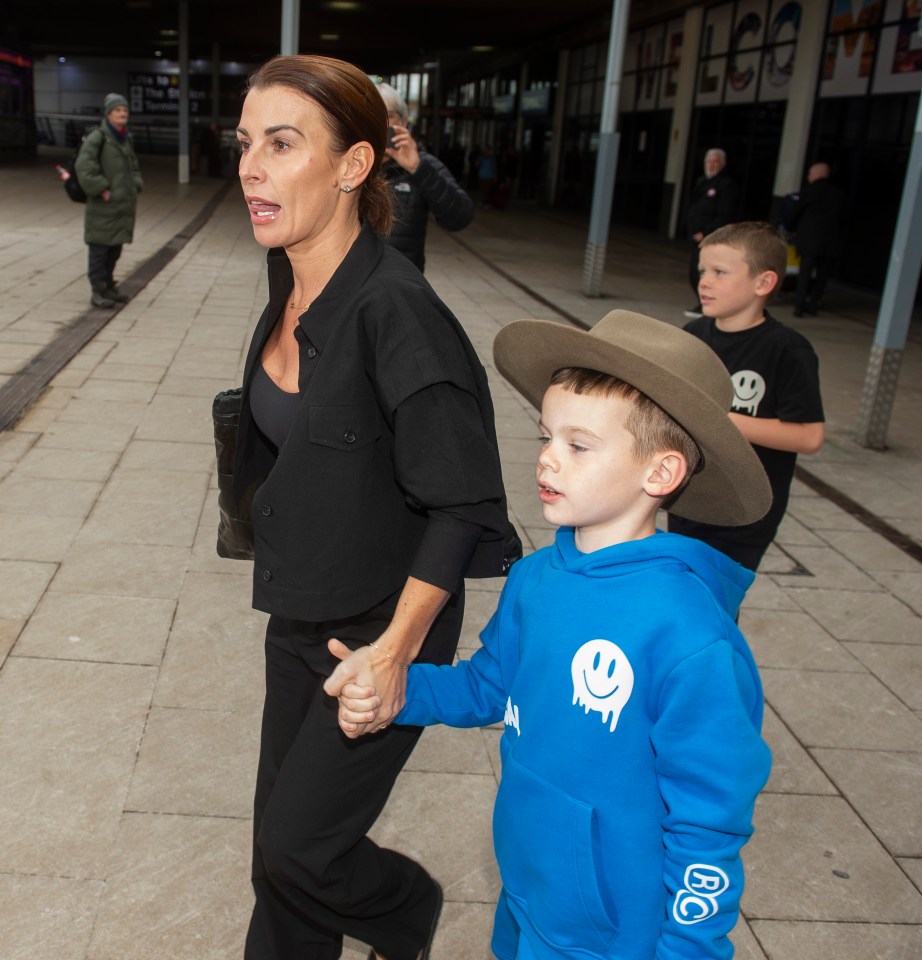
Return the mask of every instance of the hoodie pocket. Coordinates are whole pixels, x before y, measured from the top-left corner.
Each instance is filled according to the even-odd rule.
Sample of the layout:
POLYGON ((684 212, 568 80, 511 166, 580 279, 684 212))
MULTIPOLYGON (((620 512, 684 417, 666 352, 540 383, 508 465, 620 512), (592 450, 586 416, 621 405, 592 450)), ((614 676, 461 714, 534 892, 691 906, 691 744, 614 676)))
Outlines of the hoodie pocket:
POLYGON ((585 950, 595 953, 605 953, 619 933, 614 905, 606 900, 600 885, 596 854, 600 841, 596 812, 592 807, 538 777, 507 756, 494 814, 494 840, 504 888, 512 911, 520 923, 533 929, 547 944, 562 951, 585 950))

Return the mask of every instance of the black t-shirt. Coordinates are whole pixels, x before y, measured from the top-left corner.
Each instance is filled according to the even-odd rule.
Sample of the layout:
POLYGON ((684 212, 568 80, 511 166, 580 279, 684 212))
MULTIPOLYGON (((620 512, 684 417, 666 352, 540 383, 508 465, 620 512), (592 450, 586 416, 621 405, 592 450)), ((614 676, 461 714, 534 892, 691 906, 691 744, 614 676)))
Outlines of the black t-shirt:
MULTIPOLYGON (((706 343, 716 352, 730 373, 734 388, 732 412, 796 423, 821 423, 824 418, 819 386, 818 359, 809 341, 797 331, 785 326, 766 313, 764 322, 755 327, 731 333, 721 331, 713 318, 701 317, 686 324, 685 329, 706 343)), ((754 449, 767 472, 773 494, 771 509, 762 520, 741 527, 719 527, 670 516, 669 529, 708 542, 749 566, 754 566, 774 537, 786 508, 796 460, 796 453, 767 448, 753 444, 754 449), (736 556, 728 545, 741 544, 745 548, 736 556), (755 563, 745 562, 756 555, 755 563)))

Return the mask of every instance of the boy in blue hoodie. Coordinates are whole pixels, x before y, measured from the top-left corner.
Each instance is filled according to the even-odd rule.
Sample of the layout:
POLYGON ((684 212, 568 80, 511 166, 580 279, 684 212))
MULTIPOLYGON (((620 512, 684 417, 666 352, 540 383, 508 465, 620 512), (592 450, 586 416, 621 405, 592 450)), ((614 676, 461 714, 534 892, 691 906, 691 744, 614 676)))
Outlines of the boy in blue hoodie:
MULTIPOLYGON (((724 366, 707 346, 678 328, 628 311, 613 311, 588 332, 542 321, 518 321, 503 329, 495 343, 496 366, 541 412, 536 481, 545 519, 560 526, 554 543, 515 564, 477 653, 453 667, 416 664, 408 669, 405 702, 383 703, 374 690, 374 673, 340 665, 326 683, 327 692, 340 698, 339 720, 346 737, 387 730, 388 723, 472 727, 504 720, 502 775, 494 809, 494 843, 503 885, 497 907, 491 948, 500 960, 700 960, 733 956, 728 934, 736 922, 744 878, 739 852, 751 834, 754 802, 770 771, 770 752, 760 736, 763 702, 757 668, 733 618, 754 574, 702 542, 655 530, 658 508, 713 523, 748 524, 769 509, 771 490, 753 449, 727 417, 734 390, 724 366)), ((350 651, 334 639, 329 647, 340 659, 350 651)), ((390 658, 393 671, 407 666, 390 658)))

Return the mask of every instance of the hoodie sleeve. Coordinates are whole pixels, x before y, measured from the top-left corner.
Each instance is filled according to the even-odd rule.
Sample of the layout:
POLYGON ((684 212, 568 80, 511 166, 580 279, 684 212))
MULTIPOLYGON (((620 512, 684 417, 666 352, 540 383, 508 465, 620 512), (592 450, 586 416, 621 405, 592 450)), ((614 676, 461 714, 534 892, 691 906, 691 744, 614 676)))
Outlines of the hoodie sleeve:
POLYGON ((658 715, 652 733, 657 778, 667 811, 664 821, 666 911, 655 956, 659 960, 729 960, 733 951, 727 936, 737 921, 744 874, 739 852, 752 833, 752 816, 756 797, 768 778, 771 755, 760 734, 763 701, 760 682, 754 664, 730 643, 720 639, 678 664, 667 677, 660 695, 658 715))
POLYGON ((405 706, 394 720, 398 723, 423 726, 441 723, 457 727, 483 726, 503 719, 509 690, 512 684, 518 662, 519 632, 516 598, 522 581, 521 570, 526 564, 520 561, 512 567, 500 599, 498 608, 481 634, 482 645, 470 660, 460 661, 455 666, 440 666, 432 664, 414 664, 409 667, 405 706))

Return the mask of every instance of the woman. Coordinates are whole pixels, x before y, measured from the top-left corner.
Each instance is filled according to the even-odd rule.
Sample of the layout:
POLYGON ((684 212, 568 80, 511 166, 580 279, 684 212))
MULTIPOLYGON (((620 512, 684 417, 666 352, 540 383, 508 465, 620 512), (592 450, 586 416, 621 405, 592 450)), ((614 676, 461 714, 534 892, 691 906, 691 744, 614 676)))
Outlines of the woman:
POLYGON ((99 126, 85 138, 76 159, 75 168, 79 184, 87 195, 84 230, 84 238, 88 248, 88 276, 91 287, 91 301, 94 306, 108 308, 130 299, 118 289, 114 279, 114 269, 124 244, 132 241, 138 195, 143 188, 143 181, 127 124, 129 115, 127 100, 121 94, 111 93, 105 97, 103 109, 104 117, 99 126))
POLYGON ((289 56, 272 59, 251 77, 237 133, 241 148, 240 177, 257 241, 268 248, 270 299, 253 335, 246 364, 235 473, 237 490, 252 489, 255 535, 254 606, 269 613, 266 641, 267 685, 255 803, 253 882, 257 898, 247 938, 246 960, 336 959, 345 934, 370 944, 379 959, 412 960, 427 954, 441 905, 441 889, 417 862, 373 844, 366 835, 419 736, 420 728, 387 725, 402 704, 409 661, 451 662, 461 627, 464 575, 496 576, 502 572, 503 541, 508 528, 490 398, 483 369, 460 325, 408 260, 381 241, 392 220, 388 189, 380 171, 387 129, 386 108, 366 75, 348 63, 323 57, 289 56), (337 702, 321 690, 338 657, 347 657, 357 679, 375 685, 383 701, 378 720, 367 729, 380 735, 349 742, 337 728, 337 702))
POLYGON ((385 241, 405 255, 423 272, 425 265, 425 240, 430 211, 443 229, 457 231, 467 227, 473 218, 474 206, 470 196, 463 190, 443 163, 418 145, 409 130, 409 111, 406 101, 396 89, 387 83, 379 83, 376 88, 387 108, 387 117, 393 134, 382 169, 393 191, 396 207, 395 225, 385 241))

